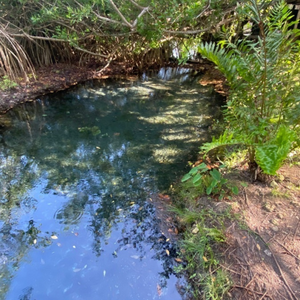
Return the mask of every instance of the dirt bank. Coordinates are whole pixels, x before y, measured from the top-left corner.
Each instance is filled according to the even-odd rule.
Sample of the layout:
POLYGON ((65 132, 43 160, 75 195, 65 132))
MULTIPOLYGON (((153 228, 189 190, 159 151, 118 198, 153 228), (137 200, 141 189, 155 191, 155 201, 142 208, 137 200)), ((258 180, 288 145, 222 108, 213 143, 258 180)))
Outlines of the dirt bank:
MULTIPOLYGON (((121 63, 114 62, 109 65, 90 64, 85 66, 81 66, 65 64, 58 64, 36 70, 36 78, 31 78, 29 82, 21 80, 18 87, 3 91, 0 88, 0 112, 4 113, 18 104, 33 100, 43 95, 63 90, 82 82, 93 79, 98 79, 117 76, 121 76, 138 75, 137 70, 131 66, 127 66, 121 63)), ((209 84, 215 85, 217 91, 223 93, 222 86, 223 78, 218 71, 216 71, 213 65, 207 62, 199 64, 188 64, 183 67, 191 68, 205 74, 202 82, 204 85, 209 84)), ((173 64, 169 66, 177 66, 173 64)))

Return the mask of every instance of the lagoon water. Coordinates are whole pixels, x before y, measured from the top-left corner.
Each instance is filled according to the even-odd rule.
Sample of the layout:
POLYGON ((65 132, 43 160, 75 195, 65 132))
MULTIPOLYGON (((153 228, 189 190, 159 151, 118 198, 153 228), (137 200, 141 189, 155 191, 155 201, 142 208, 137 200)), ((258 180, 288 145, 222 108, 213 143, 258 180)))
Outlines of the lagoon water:
POLYGON ((98 299, 113 300, 184 299, 188 289, 184 280, 177 275, 175 257, 179 254, 177 242, 162 231, 152 198, 159 193, 163 193, 187 171, 187 162, 197 150, 201 143, 209 138, 208 128, 219 111, 218 99, 211 89, 200 85, 196 76, 186 69, 163 69, 159 72, 136 79, 105 80, 89 82, 62 92, 43 97, 34 102, 17 107, 4 116, 6 127, 0 133, 0 299, 11 300, 67 300, 71 299, 90 300, 98 299))

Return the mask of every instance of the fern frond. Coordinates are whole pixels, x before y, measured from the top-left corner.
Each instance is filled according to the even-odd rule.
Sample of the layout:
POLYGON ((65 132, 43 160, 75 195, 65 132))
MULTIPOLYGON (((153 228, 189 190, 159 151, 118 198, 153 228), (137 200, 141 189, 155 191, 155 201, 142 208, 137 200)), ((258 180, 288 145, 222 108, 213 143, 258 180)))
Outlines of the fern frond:
POLYGON ((255 149, 255 153, 256 161, 265 174, 275 175, 277 171, 280 167, 290 151, 293 143, 296 139, 295 133, 286 126, 281 126, 278 131, 276 138, 268 144, 256 146, 255 149))
POLYGON ((227 147, 235 145, 239 145, 243 144, 242 142, 235 139, 234 140, 233 133, 229 133, 229 132, 225 130, 225 131, 217 140, 214 136, 212 142, 208 143, 204 143, 201 147, 201 150, 207 153, 218 148, 225 147, 227 147))
POLYGON ((232 59, 232 52, 226 52, 225 49, 221 48, 217 45, 214 43, 201 43, 201 44, 198 50, 201 55, 214 63, 218 68, 225 76, 227 80, 231 83, 234 75, 234 71, 235 65, 234 61, 232 59))

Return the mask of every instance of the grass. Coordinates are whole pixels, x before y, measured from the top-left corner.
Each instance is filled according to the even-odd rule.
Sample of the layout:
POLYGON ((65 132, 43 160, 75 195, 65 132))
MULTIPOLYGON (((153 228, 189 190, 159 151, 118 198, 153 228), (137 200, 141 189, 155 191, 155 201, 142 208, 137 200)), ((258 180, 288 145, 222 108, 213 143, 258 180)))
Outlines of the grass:
MULTIPOLYGON (((179 228, 185 228, 180 242, 181 258, 186 263, 180 266, 176 269, 178 273, 181 273, 186 275, 191 286, 191 291, 195 299, 214 299, 212 300, 224 299, 228 293, 232 285, 231 280, 226 271, 221 268, 219 253, 221 253, 220 249, 224 250, 226 245, 225 223, 227 219, 231 218, 230 207, 221 213, 218 213, 212 209, 207 208, 212 200, 207 197, 199 198, 199 188, 183 183, 175 189, 175 204, 171 210, 176 215, 179 228)), ((205 194, 205 190, 201 191, 205 194)))

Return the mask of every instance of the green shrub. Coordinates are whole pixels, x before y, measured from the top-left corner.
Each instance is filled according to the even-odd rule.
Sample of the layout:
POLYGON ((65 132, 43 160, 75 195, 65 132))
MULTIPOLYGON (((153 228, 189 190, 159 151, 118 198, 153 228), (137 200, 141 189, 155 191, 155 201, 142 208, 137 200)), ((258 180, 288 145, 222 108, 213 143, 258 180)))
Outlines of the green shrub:
POLYGON ((19 85, 15 82, 9 79, 10 78, 6 75, 2 77, 0 81, 0 89, 3 90, 7 90, 18 86, 19 85))
MULTIPOLYGON (((297 39, 300 34, 299 29, 293 29, 295 24, 290 22, 291 12, 284 1, 280 1, 271 8, 267 17, 263 18, 260 7, 257 0, 248 0, 243 8, 243 12, 246 17, 253 20, 259 27, 260 33, 257 40, 240 40, 235 43, 224 41, 218 45, 211 43, 200 44, 199 51, 202 55, 213 62, 225 76, 230 87, 230 93, 225 109, 226 131, 217 139, 213 139, 212 143, 206 143, 202 148, 206 153, 217 148, 237 145, 247 148, 249 164, 253 165, 257 164, 265 174, 275 175, 290 151, 299 144, 300 122, 300 68, 299 43, 297 39)), ((260 5, 264 5, 266 1, 259 1, 260 5)))
MULTIPOLYGON (((238 195, 238 188, 229 184, 227 179, 225 179, 219 170, 215 169, 209 169, 205 163, 201 163, 201 164, 191 169, 190 172, 184 175, 181 181, 185 182, 190 180, 193 184, 194 188, 200 186, 205 187, 205 191, 207 195, 213 195, 218 196, 220 200, 229 195, 233 193, 238 195)), ((225 166, 221 164, 220 168, 224 168, 225 166)))

